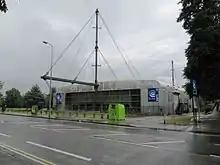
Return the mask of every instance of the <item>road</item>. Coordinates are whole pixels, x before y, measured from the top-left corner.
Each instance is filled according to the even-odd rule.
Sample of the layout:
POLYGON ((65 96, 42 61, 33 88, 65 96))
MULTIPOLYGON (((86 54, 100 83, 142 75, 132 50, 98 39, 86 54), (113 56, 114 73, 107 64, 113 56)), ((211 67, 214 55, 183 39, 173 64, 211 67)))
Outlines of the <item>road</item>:
POLYGON ((0 115, 0 163, 2 165, 4 154, 1 154, 1 150, 4 150, 16 156, 11 157, 11 162, 7 165, 13 164, 15 158, 17 164, 22 165, 26 163, 22 162, 25 160, 27 164, 66 165, 135 165, 160 165, 164 164, 175 165, 204 165, 220 165, 220 135, 195 134, 186 132, 156 131, 152 130, 131 128, 82 123, 63 121, 41 119, 6 115, 0 115))

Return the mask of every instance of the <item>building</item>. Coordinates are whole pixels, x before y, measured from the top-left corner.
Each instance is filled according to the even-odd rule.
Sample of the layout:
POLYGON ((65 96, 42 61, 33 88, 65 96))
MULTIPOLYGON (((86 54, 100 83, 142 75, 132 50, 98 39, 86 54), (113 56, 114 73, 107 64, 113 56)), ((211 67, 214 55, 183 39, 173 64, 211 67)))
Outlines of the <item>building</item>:
POLYGON ((66 110, 94 111, 95 109, 101 111, 106 111, 109 103, 120 103, 124 104, 128 113, 140 113, 153 115, 157 114, 161 114, 163 112, 166 114, 172 114, 178 106, 178 102, 186 104, 188 103, 188 96, 184 92, 179 90, 179 96, 173 95, 173 90, 171 87, 162 85, 162 84, 155 80, 136 80, 132 81, 128 80, 122 81, 112 81, 100 82, 99 88, 97 93, 95 93, 93 87, 89 86, 81 85, 72 85, 64 87, 59 88, 57 92, 61 94, 62 97, 60 106, 58 104, 58 109, 66 110))

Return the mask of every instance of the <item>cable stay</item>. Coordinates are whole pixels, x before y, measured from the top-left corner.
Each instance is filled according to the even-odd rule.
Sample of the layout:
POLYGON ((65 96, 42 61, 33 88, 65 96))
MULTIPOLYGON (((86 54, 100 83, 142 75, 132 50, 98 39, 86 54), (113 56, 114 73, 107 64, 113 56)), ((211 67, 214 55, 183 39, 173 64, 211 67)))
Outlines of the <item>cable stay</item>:
POLYGON ((124 55, 119 47, 119 46, 113 36, 107 25, 105 21, 101 15, 100 13, 99 15, 106 29, 109 34, 111 39, 115 45, 118 51, 127 67, 130 73, 135 80, 136 80, 136 78, 129 65, 124 55))
POLYGON ((100 50, 99 48, 99 53, 100 53, 103 59, 109 68, 111 72, 116 79, 117 80, 119 80, 113 69, 103 54, 100 50))
POLYGON ((75 77, 74 80, 77 80, 78 77, 83 70, 87 65, 89 61, 89 60, 92 56, 94 52, 94 49, 87 58, 83 65, 81 67, 79 71, 75 77))
MULTIPOLYGON (((125 53, 124 54, 127 59, 127 60, 131 65, 138 76, 140 80, 143 80, 141 74, 140 73, 133 63, 125 53)), ((124 52, 126 51, 120 46, 121 50, 124 52)))
POLYGON ((45 74, 45 75, 49 75, 48 74, 58 62, 64 55, 66 52, 74 42, 80 34, 90 22, 94 16, 95 14, 95 12, 83 26, 80 30, 74 37, 62 52, 60 55, 55 61, 52 66, 45 74))

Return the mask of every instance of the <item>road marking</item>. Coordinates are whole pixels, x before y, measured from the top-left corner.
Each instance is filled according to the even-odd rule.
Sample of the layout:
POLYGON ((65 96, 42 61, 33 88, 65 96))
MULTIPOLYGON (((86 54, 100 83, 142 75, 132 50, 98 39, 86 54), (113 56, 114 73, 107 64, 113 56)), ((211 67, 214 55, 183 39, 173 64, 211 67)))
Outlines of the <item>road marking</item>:
POLYGON ((220 144, 213 144, 216 146, 220 146, 220 144))
POLYGON ((147 145, 138 143, 131 142, 118 140, 111 139, 102 137, 97 137, 93 136, 93 138, 98 139, 109 141, 117 142, 120 143, 132 145, 144 147, 151 148, 155 148, 155 149, 159 147, 151 145, 147 145))
POLYGON ((58 124, 49 124, 47 125, 32 125, 30 126, 39 127, 47 127, 50 126, 48 127, 55 126, 64 126, 66 125, 58 124))
POLYGON ((10 151, 26 158, 37 163, 44 165, 57 165, 44 159, 38 157, 29 153, 23 151, 12 147, 5 144, 0 144, 0 148, 1 147, 10 151))
POLYGON ((41 122, 27 121, 22 121, 18 122, 9 122, 7 123, 16 124, 34 124, 41 123, 41 122))
POLYGON ((215 155, 211 154, 210 156, 216 158, 220 158, 220 156, 219 155, 215 155))
POLYGON ((220 137, 220 135, 210 134, 206 134, 200 133, 202 134, 198 133, 189 132, 189 134, 198 136, 202 136, 215 137, 220 137))
POLYGON ((52 129, 41 127, 30 126, 31 128, 35 128, 43 130, 47 130, 56 132, 63 133, 61 131, 54 129, 52 129))
POLYGON ((46 149, 59 153, 69 156, 76 157, 74 158, 80 159, 86 161, 91 161, 91 158, 89 158, 82 156, 71 153, 64 151, 54 148, 43 145, 28 141, 25 142, 28 144, 29 144, 42 148, 46 149))
POLYGON ((146 145, 151 144, 168 144, 181 143, 185 143, 185 141, 160 141, 158 142, 153 142, 141 143, 144 144, 148 144, 146 145))
POLYGON ((0 136, 2 136, 6 137, 11 138, 11 136, 3 133, 0 133, 0 136))
POLYGON ((84 128, 60 128, 62 129, 58 128, 58 129, 54 129, 54 131, 68 131, 68 130, 72 131, 70 130, 75 131, 85 131, 86 130, 87 131, 92 129, 84 128))
POLYGON ((91 135, 96 137, 105 136, 125 136, 129 134, 123 133, 116 133, 114 134, 103 134, 93 135, 91 135))

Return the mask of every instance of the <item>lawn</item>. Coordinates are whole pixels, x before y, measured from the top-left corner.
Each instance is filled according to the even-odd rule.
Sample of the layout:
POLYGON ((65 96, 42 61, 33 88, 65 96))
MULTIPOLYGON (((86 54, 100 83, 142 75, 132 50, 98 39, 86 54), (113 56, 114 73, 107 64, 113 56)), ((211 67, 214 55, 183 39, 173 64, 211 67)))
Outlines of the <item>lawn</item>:
POLYGON ((184 125, 187 125, 191 122, 192 116, 169 116, 165 118, 165 123, 168 124, 184 125))

